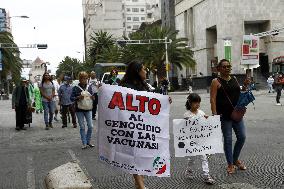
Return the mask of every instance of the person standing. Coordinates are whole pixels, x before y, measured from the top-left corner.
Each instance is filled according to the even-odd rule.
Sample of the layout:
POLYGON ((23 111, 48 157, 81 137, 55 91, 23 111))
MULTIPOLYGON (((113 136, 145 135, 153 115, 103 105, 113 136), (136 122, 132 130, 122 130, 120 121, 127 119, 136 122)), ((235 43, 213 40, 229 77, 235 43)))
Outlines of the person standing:
POLYGON ((269 76, 268 80, 267 78, 268 89, 269 87, 269 92, 268 93, 274 92, 273 88, 274 78, 272 76, 269 76))
POLYGON ((93 129, 92 116, 92 100, 95 98, 89 93, 91 93, 90 89, 87 84, 88 82, 88 74, 85 72, 80 72, 78 78, 79 76, 79 83, 78 85, 73 87, 71 97, 70 96, 71 101, 75 102, 75 110, 78 121, 80 128, 80 133, 82 144, 82 149, 86 149, 89 145, 89 147, 94 147, 94 146, 91 142, 91 138, 93 129), (85 123, 84 118, 86 121, 88 129, 86 134, 85 127, 85 123), (81 104, 85 104, 87 107, 86 108, 81 106, 81 104))
POLYGON ((282 104, 280 103, 281 91, 282 91, 283 77, 282 73, 280 73, 275 76, 274 85, 275 90, 277 94, 276 95, 276 106, 281 106, 282 104))
MULTIPOLYGON (((240 87, 235 77, 231 77, 231 65, 229 61, 223 58, 218 64, 217 68, 220 73, 219 77, 212 80, 211 86, 210 95, 211 110, 213 115, 220 115, 221 127, 224 139, 224 149, 227 162, 227 173, 230 174, 236 173, 235 172, 236 167, 242 170, 246 170, 246 167, 243 162, 239 160, 239 156, 244 145, 246 137, 244 121, 242 120, 238 122, 231 119, 230 115, 232 114, 234 107, 237 103, 240 95, 240 87), (232 148, 232 130, 234 130, 237 139, 233 151, 232 148)), ((247 90, 246 89, 249 82, 247 79, 244 83, 243 90, 247 90)))
POLYGON ((54 121, 58 121, 58 114, 60 111, 59 101, 58 92, 60 86, 62 82, 63 81, 59 78, 57 78, 56 80, 55 75, 52 75, 51 77, 53 85, 54 85, 55 89, 55 104, 54 117, 54 121))
POLYGON ((28 110, 31 106, 31 98, 29 97, 29 93, 27 85, 27 81, 25 78, 21 78, 21 84, 18 86, 13 90, 12 99, 12 109, 15 109, 16 115, 16 130, 27 130, 24 128, 24 124, 26 123, 26 118, 28 111, 28 110))
POLYGON ((36 83, 35 82, 34 87, 35 103, 35 107, 36 113, 40 113, 38 112, 42 113, 43 111, 42 97, 40 91, 39 87, 37 86, 40 84, 36 83))
POLYGON ((49 130, 49 128, 53 128, 52 122, 55 109, 55 98, 54 100, 55 94, 55 88, 52 81, 50 76, 47 72, 43 74, 43 76, 42 81, 39 86, 42 97, 42 102, 44 110, 44 120, 46 127, 46 128, 44 129, 49 130))
POLYGON ((89 83, 90 89, 91 87, 91 92, 92 96, 94 96, 93 104, 92 115, 92 119, 95 120, 96 120, 96 116, 98 101, 98 90, 100 83, 97 79, 96 77, 96 73, 93 71, 92 71, 90 76, 89 83))
POLYGON ((118 71, 116 69, 112 69, 114 70, 111 70, 109 78, 107 84, 114 85, 119 85, 120 83, 120 79, 116 76, 118 76, 118 71))
POLYGON ((161 94, 166 95, 168 94, 168 90, 169 82, 165 76, 161 82, 161 94))
POLYGON ((71 100, 70 98, 71 96, 73 87, 71 85, 72 81, 70 77, 66 76, 64 77, 65 83, 61 85, 58 91, 59 102, 61 106, 62 118, 62 124, 63 122, 62 128, 68 127, 67 126, 67 113, 70 112, 73 126, 75 128, 77 127, 74 104, 71 100))

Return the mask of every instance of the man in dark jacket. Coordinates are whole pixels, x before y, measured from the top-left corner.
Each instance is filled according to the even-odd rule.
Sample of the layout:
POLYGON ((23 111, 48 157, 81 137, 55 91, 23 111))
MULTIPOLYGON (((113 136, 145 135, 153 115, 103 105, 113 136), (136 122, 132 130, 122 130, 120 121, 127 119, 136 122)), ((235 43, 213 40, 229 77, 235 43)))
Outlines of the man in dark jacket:
POLYGON ((12 99, 12 109, 15 109, 16 115, 16 130, 27 130, 24 128, 24 124, 28 121, 26 119, 28 110, 31 106, 31 98, 30 100, 28 89, 26 83, 27 85, 27 81, 25 78, 21 78, 21 84, 14 89, 12 99))

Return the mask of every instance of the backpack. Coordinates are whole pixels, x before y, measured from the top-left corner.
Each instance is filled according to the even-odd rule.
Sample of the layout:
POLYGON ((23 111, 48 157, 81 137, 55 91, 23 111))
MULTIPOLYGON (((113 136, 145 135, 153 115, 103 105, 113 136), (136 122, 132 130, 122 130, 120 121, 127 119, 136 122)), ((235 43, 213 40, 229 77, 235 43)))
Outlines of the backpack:
POLYGON ((86 90, 84 90, 78 85, 76 86, 82 90, 81 95, 84 96, 84 99, 77 101, 77 106, 79 109, 86 110, 92 110, 93 106, 93 100, 91 98, 92 95, 87 91, 88 87, 87 85, 86 90))

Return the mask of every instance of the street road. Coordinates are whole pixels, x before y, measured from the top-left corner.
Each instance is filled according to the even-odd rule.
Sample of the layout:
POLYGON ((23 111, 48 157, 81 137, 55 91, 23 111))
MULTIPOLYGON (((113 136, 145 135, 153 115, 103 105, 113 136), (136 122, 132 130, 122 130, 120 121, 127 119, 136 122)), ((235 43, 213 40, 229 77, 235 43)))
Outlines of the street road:
MULTIPOLYGON (((81 150, 81 145, 79 132, 79 128, 75 129, 70 126, 64 129, 61 128, 61 122, 55 123, 54 128, 48 131, 44 130, 43 114, 34 114, 32 126, 25 131, 15 132, 15 114, 11 107, 11 102, 7 100, 0 100, 0 189, 37 189, 44 188, 44 178, 49 171, 74 159, 79 160, 81 166, 92 180, 93 188, 104 189, 127 189, 134 188, 134 183, 131 175, 125 173, 114 169, 102 163, 98 159, 98 152, 96 148, 81 150)), ((171 162, 171 177, 167 178, 145 177, 146 186, 151 189, 172 189, 200 188, 204 189, 208 188, 213 189, 221 188, 228 189, 232 188, 236 189, 247 188, 245 189, 266 188, 276 189, 284 188, 284 155, 283 151, 284 147, 284 106, 275 106, 275 94, 267 94, 265 90, 255 92, 256 99, 255 104, 255 108, 251 105, 249 106, 245 120, 247 131, 247 139, 240 158, 246 163, 248 170, 231 175, 227 175, 225 157, 223 154, 213 155, 209 158, 211 175, 215 178, 216 182, 215 186, 208 186, 202 182, 201 171, 201 162, 197 160, 195 165, 196 169, 193 180, 186 178, 185 173, 187 158, 175 158, 174 154, 172 129, 171 127, 171 135, 170 148, 172 157, 171 162)), ((170 122, 172 127, 172 118, 182 118, 185 108, 186 95, 172 95, 173 103, 171 107, 170 122)), ((210 115, 209 94, 204 92, 202 95, 201 109, 210 115)), ((95 131, 98 123, 94 120, 95 131)), ((93 139, 96 145, 96 134, 93 139)))

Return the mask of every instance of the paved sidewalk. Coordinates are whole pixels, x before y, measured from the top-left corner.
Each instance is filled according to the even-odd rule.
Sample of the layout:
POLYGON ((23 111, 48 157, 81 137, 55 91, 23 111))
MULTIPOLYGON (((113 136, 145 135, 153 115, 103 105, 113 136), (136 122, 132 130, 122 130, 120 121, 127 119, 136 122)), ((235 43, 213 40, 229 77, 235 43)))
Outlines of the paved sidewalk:
MULTIPOLYGON (((30 127, 25 131, 15 132, 15 114, 11 107, 11 101, 0 100, 0 189, 21 189, 25 188, 34 189, 39 189, 44 188, 43 181, 48 172, 53 169, 74 159, 80 161, 81 166, 92 180, 93 188, 104 189, 134 189, 134 184, 131 176, 104 164, 99 161, 97 148, 89 148, 86 150, 81 150, 79 128, 75 129, 70 126, 62 130, 60 122, 54 124, 54 128, 48 131, 44 130, 43 114, 33 114, 33 122, 30 127)), ((174 158, 172 126, 172 119, 182 118, 185 109, 184 105, 186 100, 187 95, 183 94, 175 95, 171 95, 174 103, 171 105, 170 124, 171 139, 170 143, 171 161, 171 178, 145 177, 145 183, 149 189, 210 189, 276 189, 280 189, 284 188, 284 156, 283 152, 284 146, 284 115, 284 106, 275 106, 275 94, 268 94, 264 91, 255 91, 256 98, 255 107, 249 105, 245 120, 247 132, 247 139, 241 157, 248 167, 248 171, 239 171, 233 175, 227 175, 225 158, 223 154, 212 155, 209 160, 210 171, 217 183, 211 187, 202 182, 201 171, 201 162, 197 160, 195 166, 194 179, 191 180, 185 177, 185 169, 187 162, 187 158, 174 158)), ((202 100, 201 105, 201 109, 210 114, 209 93, 201 93, 202 100)), ((95 126, 93 131, 96 131, 98 122, 94 121, 95 126)), ((93 138, 93 141, 96 145, 96 133, 93 138)))

